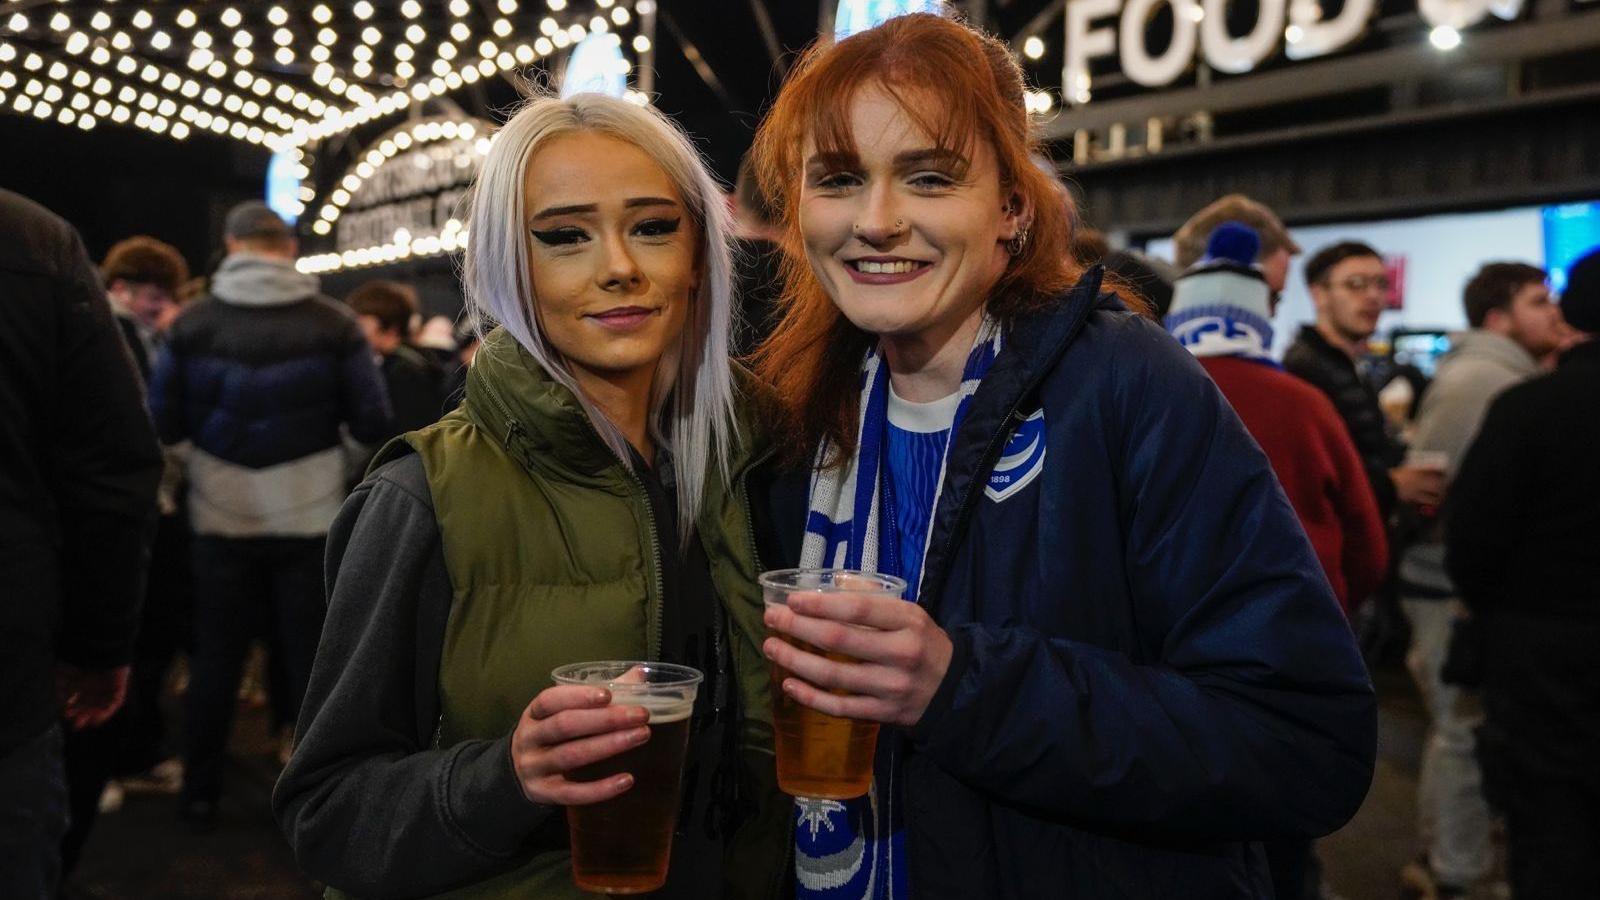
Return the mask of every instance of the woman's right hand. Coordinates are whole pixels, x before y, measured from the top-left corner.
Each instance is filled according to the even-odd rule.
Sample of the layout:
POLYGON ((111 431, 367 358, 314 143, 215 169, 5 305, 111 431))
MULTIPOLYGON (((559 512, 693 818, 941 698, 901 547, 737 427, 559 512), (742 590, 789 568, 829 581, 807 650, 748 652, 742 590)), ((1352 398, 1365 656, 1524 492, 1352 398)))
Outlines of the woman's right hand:
POLYGON ((572 684, 547 688, 535 697, 525 710, 511 737, 511 753, 513 768, 525 797, 535 804, 569 806, 593 804, 618 796, 633 786, 633 775, 624 773, 593 782, 568 780, 567 773, 613 756, 646 742, 650 735, 647 710, 639 706, 612 706, 609 690, 572 684))

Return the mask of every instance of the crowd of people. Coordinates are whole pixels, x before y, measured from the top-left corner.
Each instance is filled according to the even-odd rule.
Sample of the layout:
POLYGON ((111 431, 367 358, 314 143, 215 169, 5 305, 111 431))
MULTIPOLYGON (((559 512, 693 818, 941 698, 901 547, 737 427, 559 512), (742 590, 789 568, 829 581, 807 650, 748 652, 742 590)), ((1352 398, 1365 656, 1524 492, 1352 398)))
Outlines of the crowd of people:
POLYGON ((169 785, 188 828, 217 829, 242 671, 258 643, 284 753, 272 809, 302 869, 337 896, 574 896, 563 810, 626 793, 630 774, 585 781, 576 772, 651 739, 642 710, 543 674, 586 659, 657 659, 701 670, 666 897, 1320 898, 1325 888, 1313 844, 1354 816, 1374 776, 1378 709, 1358 633, 1372 616, 1402 617, 1429 728, 1418 790, 1418 856, 1396 876, 1408 897, 1463 898, 1498 876, 1493 831, 1502 821, 1516 900, 1600 896, 1600 664, 1600 418, 1583 412, 1600 392, 1600 247, 1573 266, 1559 303, 1538 265, 1488 262, 1462 288, 1466 329, 1402 415, 1386 413, 1367 356, 1391 285, 1382 250, 1354 239, 1311 250, 1302 270, 1317 313, 1278 360, 1272 326, 1299 245, 1271 208, 1234 194, 1199 211, 1175 233, 1176 267, 1095 242, 1030 134, 1020 71, 1004 44, 950 19, 914 14, 804 54, 762 124, 730 198, 679 126, 655 110, 593 94, 529 99, 501 128, 473 189, 462 324, 423 321, 412 286, 374 279, 336 300, 298 268, 295 231, 261 202, 227 213, 220 266, 196 280, 176 249, 145 235, 116 243, 95 268, 72 226, 13 193, 0 201, 0 573, 15 600, 0 606, 0 895, 51 898, 81 853, 105 793, 137 778, 169 785), (780 793, 772 763, 772 666, 790 702, 883 726, 869 797, 825 804, 780 793), (904 597, 818 597, 766 609, 756 576, 785 566, 862 568, 904 579, 904 597), (175 669, 183 669, 182 729, 163 721, 175 669))

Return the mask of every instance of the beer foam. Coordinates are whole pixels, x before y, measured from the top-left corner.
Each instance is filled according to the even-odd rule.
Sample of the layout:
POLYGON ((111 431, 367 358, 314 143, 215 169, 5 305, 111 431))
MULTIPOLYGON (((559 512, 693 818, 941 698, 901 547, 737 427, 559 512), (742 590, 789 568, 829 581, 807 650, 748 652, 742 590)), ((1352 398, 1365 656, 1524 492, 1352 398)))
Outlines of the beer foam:
POLYGON ((668 696, 641 694, 631 695, 623 691, 618 691, 613 687, 613 705, 626 706, 639 706, 644 708, 650 713, 649 724, 667 724, 687 718, 692 714, 694 703, 693 699, 680 696, 668 696))

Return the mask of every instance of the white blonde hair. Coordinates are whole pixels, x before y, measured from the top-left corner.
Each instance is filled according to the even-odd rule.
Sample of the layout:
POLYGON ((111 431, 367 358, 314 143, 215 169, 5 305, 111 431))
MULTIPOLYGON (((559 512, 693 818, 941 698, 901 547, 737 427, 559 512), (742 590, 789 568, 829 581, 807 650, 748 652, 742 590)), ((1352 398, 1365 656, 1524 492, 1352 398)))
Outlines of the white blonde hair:
POLYGON ((675 185, 700 233, 700 283, 690 303, 682 335, 660 360, 650 401, 649 425, 653 439, 673 453, 680 539, 686 542, 700 508, 711 465, 716 464, 727 481, 729 452, 737 434, 729 353, 732 281, 730 253, 731 223, 720 188, 688 137, 659 111, 600 94, 584 93, 565 99, 539 95, 526 102, 496 134, 471 191, 470 238, 463 265, 463 282, 469 314, 480 335, 495 323, 504 327, 553 379, 574 392, 603 441, 630 471, 632 455, 626 438, 580 389, 561 354, 550 344, 539 326, 530 271, 524 187, 528 162, 547 140, 575 132, 597 132, 636 146, 658 164, 675 185))

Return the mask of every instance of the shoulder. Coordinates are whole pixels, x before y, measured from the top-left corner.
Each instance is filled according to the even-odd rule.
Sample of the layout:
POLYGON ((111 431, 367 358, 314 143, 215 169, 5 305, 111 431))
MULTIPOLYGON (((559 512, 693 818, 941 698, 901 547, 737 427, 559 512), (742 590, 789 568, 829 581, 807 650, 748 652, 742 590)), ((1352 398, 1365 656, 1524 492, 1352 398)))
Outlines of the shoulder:
POLYGON ((360 327, 355 314, 347 305, 330 297, 318 294, 310 297, 295 307, 302 316, 330 334, 342 337, 361 337, 360 327))
POLYGON ((9 191, 0 190, 0 236, 0 267, 28 274, 59 275, 74 245, 80 243, 75 230, 63 219, 37 203, 9 191))
POLYGON ((431 509, 432 502, 427 480, 426 470, 420 457, 414 453, 406 453, 385 463, 373 471, 365 480, 374 489, 407 495, 415 502, 431 509))

